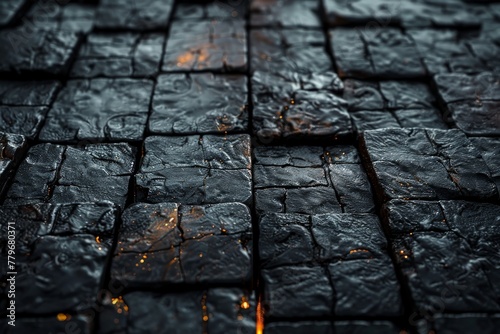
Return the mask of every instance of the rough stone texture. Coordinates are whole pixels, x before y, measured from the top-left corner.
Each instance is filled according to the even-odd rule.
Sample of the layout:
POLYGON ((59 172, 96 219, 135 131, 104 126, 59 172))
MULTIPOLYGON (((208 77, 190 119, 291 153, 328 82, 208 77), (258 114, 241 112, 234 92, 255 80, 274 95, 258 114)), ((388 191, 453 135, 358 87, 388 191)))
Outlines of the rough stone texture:
POLYGON ((82 334, 88 334, 92 333, 92 323, 87 317, 79 315, 74 316, 67 314, 61 313, 60 318, 66 320, 59 320, 57 316, 36 318, 16 318, 15 327, 8 325, 6 320, 0 321, 0 330, 6 334, 29 333, 63 333, 67 330, 72 330, 82 334))
POLYGON ((169 23, 170 14, 173 6, 173 0, 143 0, 139 2, 135 1, 121 0, 101 0, 96 13, 95 26, 99 29, 123 29, 140 31, 160 29, 166 29, 169 23))
POLYGON ((178 134, 228 133, 245 131, 248 126, 247 89, 247 81, 244 75, 216 75, 208 73, 200 73, 198 74, 175 74, 161 75, 158 79, 153 100, 153 110, 149 122, 149 130, 154 133, 169 134, 178 134))
POLYGON ((307 332, 311 332, 319 334, 360 334, 364 333, 377 334, 396 334, 401 333, 401 328, 393 323, 386 321, 337 321, 333 322, 321 321, 311 322, 307 321, 297 322, 275 322, 271 323, 265 327, 264 334, 301 334, 307 332))
POLYGON ((24 155, 27 148, 27 144, 26 140, 23 136, 10 134, 6 133, 0 132, 0 194, 3 193, 5 185, 15 172, 15 168, 19 165, 24 155))
POLYGON ((361 137, 362 152, 370 162, 370 171, 377 186, 376 190, 380 200, 399 199, 442 199, 473 198, 487 200, 498 198, 499 194, 489 170, 480 153, 460 130, 409 129, 382 129, 378 130, 365 131, 361 137))
POLYGON ((165 39, 165 35, 158 33, 148 33, 144 34, 134 33, 123 33, 119 34, 103 33, 96 33, 87 37, 87 41, 82 46, 72 68, 70 75, 73 77, 91 78, 100 76, 111 77, 132 77, 147 78, 152 77, 158 73, 163 50, 163 46, 165 39))
POLYGON ((244 22, 239 20, 224 20, 220 21, 212 20, 183 20, 173 22, 170 31, 164 58, 162 70, 166 72, 177 71, 194 71, 207 70, 221 72, 244 72, 247 68, 247 58, 246 54, 247 50, 246 32, 244 28, 244 22))
POLYGON ((22 26, 17 28, 7 29, 2 30, 0 34, 0 73, 12 75, 20 75, 41 74, 53 76, 62 76, 66 74, 69 69, 70 64, 81 38, 76 33, 61 31, 36 31, 34 32, 27 27, 22 26))
POLYGON ((160 332, 185 333, 237 333, 248 334, 255 333, 255 313, 256 299, 254 294, 237 288, 215 288, 211 289, 186 292, 179 292, 164 294, 149 292, 131 292, 113 299, 112 307, 107 308, 103 313, 100 319, 98 334, 118 333, 143 334, 160 332))
POLYGON ((247 8, 248 2, 244 1, 220 0, 182 0, 177 2, 174 18, 183 20, 188 19, 206 19, 208 18, 221 20, 244 19, 247 14, 247 8))
POLYGON ((178 202, 184 204, 210 204, 228 202, 239 202, 250 204, 252 200, 250 140, 248 135, 234 135, 222 136, 206 135, 204 136, 149 137, 145 140, 143 161, 136 177, 136 200, 153 203, 168 202, 178 202))
POLYGON ((26 0, 5 0, 0 3, 0 27, 11 23, 17 18, 18 18, 22 10, 25 6, 27 2, 26 0))
POLYGON ((345 146, 323 147, 318 146, 306 147, 274 147, 257 146, 254 151, 255 159, 254 171, 255 203, 257 213, 275 212, 280 213, 299 213, 312 214, 334 212, 374 212, 374 207, 370 185, 361 164, 355 146, 345 146))
POLYGON ((250 5, 251 15, 250 23, 252 27, 267 27, 271 26, 283 28, 299 27, 310 28, 321 28, 321 23, 319 15, 319 3, 316 1, 286 0, 275 0, 271 1, 265 0, 253 0, 250 5))
POLYGON ((127 198, 129 182, 135 163, 135 150, 128 145, 123 144, 101 144, 77 146, 66 146, 50 144, 40 144, 32 147, 18 169, 7 195, 6 204, 18 204, 44 202, 57 203, 68 203, 80 201, 87 202, 107 200, 115 203, 123 207, 127 198))
POLYGON ((403 110, 389 111, 373 111, 369 110, 365 111, 359 111, 351 114, 352 119, 358 132, 368 130, 372 130, 384 128, 425 128, 448 129, 448 127, 437 110, 429 109, 417 109, 403 110))
POLYGON ((59 142, 76 142, 84 140, 93 140, 98 141, 109 140, 136 141, 142 139, 146 124, 153 87, 153 81, 142 79, 93 79, 89 80, 70 80, 58 96, 47 116, 46 122, 40 133, 40 139, 44 141, 59 142))
POLYGON ((421 314, 428 312, 436 313, 463 312, 498 312, 500 308, 499 261, 497 245, 500 236, 498 229, 500 222, 500 206, 492 204, 461 201, 441 201, 437 202, 415 201, 402 201, 396 200, 388 203, 385 208, 399 270, 403 273, 417 311, 421 314))
POLYGON ((55 81, 0 81, 0 131, 23 135, 30 139, 34 139, 39 132, 48 110, 60 86, 59 82, 55 81))
POLYGON ((500 138, 474 137, 469 139, 480 153, 488 168, 495 183, 497 187, 498 192, 500 193, 500 170, 498 166, 500 166, 500 155, 499 151, 500 145, 500 138))
MULTIPOLYGON (((16 309, 17 313, 41 314, 85 310, 92 306, 96 301, 112 240, 114 227, 118 214, 118 208, 109 202, 58 205, 46 204, 31 204, 20 206, 1 206, 0 211, 0 225, 2 230, 1 247, 2 261, 7 264, 7 236, 9 232, 8 222, 15 222, 16 240, 15 266, 16 276, 16 309)), ((2 286, 2 309, 6 304, 7 286, 2 286)), ((7 266, 4 266, 1 271, 2 281, 9 277, 7 266)))
POLYGON ((500 113, 497 112, 500 105, 500 75, 489 72, 484 72, 476 75, 458 74, 439 74, 434 77, 434 81, 436 85, 441 99, 448 110, 450 118, 456 125, 459 128, 468 134, 478 136, 491 135, 496 136, 500 135, 500 113))
POLYGON ((368 214, 323 214, 310 216, 294 214, 266 214, 259 221, 259 249, 265 292, 266 316, 272 318, 318 317, 334 315, 339 316, 399 316, 402 309, 398 283, 390 259, 387 254, 387 243, 376 216, 368 214))
POLYGON ((451 334, 461 332, 466 332, 479 330, 484 333, 495 333, 500 325, 500 314, 494 314, 489 316, 485 315, 471 314, 461 314, 459 315, 445 315, 436 317, 432 327, 438 334, 451 334))
POLYGON ((174 203, 146 204, 138 203, 125 210, 122 217, 123 221, 112 265, 112 278, 125 283, 129 286, 138 286, 147 287, 153 284, 162 285, 170 283, 205 284, 244 284, 251 276, 252 269, 251 248, 252 250, 251 220, 248 208, 241 203, 230 203, 201 206, 180 206, 174 203))

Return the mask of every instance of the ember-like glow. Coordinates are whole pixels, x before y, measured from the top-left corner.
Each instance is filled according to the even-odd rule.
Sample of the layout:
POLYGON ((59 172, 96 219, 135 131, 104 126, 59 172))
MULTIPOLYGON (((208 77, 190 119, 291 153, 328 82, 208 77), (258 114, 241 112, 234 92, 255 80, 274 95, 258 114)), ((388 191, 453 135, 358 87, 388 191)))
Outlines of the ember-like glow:
POLYGON ((70 316, 63 313, 59 313, 58 315, 57 313, 57 320, 60 321, 64 321, 69 320, 70 316))
POLYGON ((262 300, 261 296, 259 296, 257 305, 256 314, 256 334, 263 334, 264 326, 264 310, 262 306, 262 300))

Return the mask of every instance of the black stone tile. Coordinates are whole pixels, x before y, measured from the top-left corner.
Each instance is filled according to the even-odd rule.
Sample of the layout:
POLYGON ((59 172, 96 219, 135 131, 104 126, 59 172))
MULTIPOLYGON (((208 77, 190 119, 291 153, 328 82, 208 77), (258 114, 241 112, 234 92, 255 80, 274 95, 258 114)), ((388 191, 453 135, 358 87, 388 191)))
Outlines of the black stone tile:
POLYGON ((496 136, 500 136, 500 113, 498 112, 500 107, 500 100, 488 101, 469 100, 467 101, 463 101, 451 103, 447 105, 448 110, 450 114, 451 119, 457 127, 469 135, 476 136, 483 136, 487 135, 496 136))
POLYGON ((19 165, 27 149, 27 141, 23 136, 11 134, 0 132, 0 193, 4 193, 4 188, 9 179, 14 175, 16 167, 19 165))
POLYGON ((497 282, 500 274, 498 270, 499 257, 495 248, 499 238, 498 227, 500 220, 500 206, 492 204, 460 201, 442 201, 436 202, 414 201, 390 201, 385 209, 392 235, 395 255, 398 260, 398 266, 404 276, 417 310, 421 314, 428 312, 436 314, 462 312, 498 312, 499 308, 500 287, 497 282))
POLYGON ((487 315, 481 314, 459 314, 455 315, 444 315, 436 317, 433 323, 433 329, 440 334, 451 334, 461 332, 467 332, 480 330, 483 333, 495 333, 498 329, 500 325, 500 315, 498 314, 487 315))
POLYGON ((35 73, 53 76, 62 76, 66 74, 69 68, 72 59, 77 49, 80 39, 79 35, 71 32, 59 31, 31 31, 26 25, 21 27, 10 29, 5 29, 0 32, 0 73, 6 73, 10 75, 26 75, 35 73))
POLYGON ((428 109, 423 109, 395 110, 394 114, 401 126, 407 128, 434 128, 443 130, 448 129, 448 127, 443 119, 442 115, 440 113, 437 109, 430 108, 428 109))
POLYGON ((87 41, 82 46, 77 57, 70 73, 71 77, 91 78, 100 76, 109 77, 135 77, 146 78, 154 76, 158 73, 163 50, 165 35, 158 33, 149 33, 145 34, 133 33, 121 33, 117 34, 103 33, 96 33, 87 37, 87 41))
POLYGON ((353 320, 351 321, 336 321, 332 323, 325 321, 278 322, 274 322, 266 325, 264 333, 267 334, 300 334, 311 331, 320 334, 359 334, 363 333, 380 334, 397 334, 402 332, 401 328, 389 321, 371 321, 353 320))
POLYGON ((169 74, 159 76, 153 100, 153 110, 149 122, 149 130, 154 133, 169 134, 178 134, 228 133, 245 131, 248 126, 247 95, 247 81, 244 75, 215 75, 208 73, 199 73, 197 74, 169 74))
POLYGON ((444 199, 471 198, 491 200, 498 198, 498 191, 486 164, 477 150, 461 131, 456 130, 412 129, 382 129, 366 131, 362 134, 361 139, 362 152, 370 159, 370 170, 377 184, 376 188, 380 199, 444 199))
POLYGON ((164 57, 162 70, 165 72, 178 71, 203 71, 208 70, 220 72, 244 72, 247 68, 247 59, 246 32, 244 26, 244 21, 236 20, 224 20, 220 21, 208 20, 190 20, 174 21, 171 27, 164 57))
POLYGON ((26 6, 27 2, 26 0, 5 0, 0 3, 0 26, 11 24, 15 19, 19 17, 23 10, 26 6))
POLYGON ((132 333, 143 334, 161 331, 180 333, 242 333, 246 334, 255 333, 255 317, 256 299, 254 294, 237 288, 214 288, 206 290, 163 294, 148 292, 131 292, 112 300, 112 305, 105 310, 99 320, 99 334, 123 333, 132 333))
POLYGON ((433 77, 438 90, 440 97, 445 104, 466 100, 476 100, 480 102, 491 100, 497 101, 500 100, 500 80, 497 74, 488 72, 484 72, 477 75, 470 75, 457 73, 447 74, 440 74, 433 77))
POLYGON ((356 0, 352 1, 344 0, 339 1, 333 0, 323 0, 323 5, 325 12, 325 16, 328 24, 332 26, 345 25, 362 24, 370 22, 378 23, 386 25, 389 24, 397 24, 400 19, 401 2, 397 0, 356 0))
POLYGON ((488 167, 492 177, 497 186, 498 190, 500 194, 500 171, 498 167, 500 164, 500 155, 498 151, 500 147, 500 138, 478 137, 470 138, 470 140, 479 152, 488 167))
POLYGON ((373 212, 374 207, 370 185, 358 158, 356 149, 351 146, 334 146, 330 147, 310 146, 305 147, 297 146, 293 147, 259 146, 255 148, 254 182, 256 206, 257 213, 262 214, 267 212, 312 214, 334 212, 373 212))
POLYGON ((57 81, 0 81, 0 131, 23 135, 30 139, 34 139, 37 135, 41 127, 51 103, 55 97, 60 85, 57 81))
POLYGON ((343 78, 350 77, 362 78, 375 76, 368 50, 360 32, 358 29, 346 28, 339 28, 329 31, 330 43, 339 75, 343 78))
POLYGON ((248 209, 244 204, 230 203, 201 206, 180 206, 175 203, 145 204, 138 203, 125 210, 122 217, 123 221, 112 266, 112 278, 125 283, 130 286, 149 286, 169 283, 206 284, 243 284, 249 280, 252 272, 251 216, 248 209))
POLYGON ((174 15, 174 19, 216 19, 220 20, 243 19, 247 16, 247 1, 215 0, 182 0, 177 3, 174 15))
POLYGON ((8 324, 9 319, 0 321, 0 330, 6 334, 29 333, 61 333, 74 331, 74 332, 82 334, 88 334, 92 333, 92 322, 88 317, 80 315, 73 316, 69 314, 61 313, 57 315, 59 316, 34 318, 16 318, 14 327, 8 324))
POLYGON ((140 79, 92 79, 90 80, 70 80, 58 96, 47 116, 46 122, 40 133, 40 139, 44 141, 59 142, 76 142, 84 140, 138 141, 142 139, 146 124, 153 87, 153 81, 140 79))
POLYGON ((250 4, 250 23, 252 27, 271 27, 290 28, 294 27, 315 28, 321 28, 321 23, 319 15, 319 5, 318 1, 282 0, 275 1, 257 0, 253 0, 250 4))
POLYGON ((348 79, 344 81, 343 98, 348 102, 348 111, 377 110, 385 110, 385 101, 380 89, 378 82, 357 80, 353 79, 348 79))
MULTIPOLYGON (((4 206, 0 208, 2 234, 1 245, 3 262, 7 262, 7 237, 11 230, 9 222, 14 222, 16 233, 15 268, 16 274, 16 309, 17 313, 40 314, 86 310, 93 306, 96 302, 109 251, 112 243, 113 230, 118 214, 118 208, 109 202, 87 203, 60 205, 36 204, 18 206, 4 206)), ((1 271, 2 281, 10 276, 6 265, 1 271)), ((2 288, 4 298, 7 293, 7 285, 2 288)), ((6 297, 1 304, 8 302, 6 297)))
POLYGON ((248 135, 236 135, 220 136, 206 135, 204 136, 170 137, 148 137, 145 141, 144 149, 145 153, 141 167, 136 177, 136 200, 153 203, 168 202, 179 202, 183 204, 210 204, 228 202, 241 202, 247 204, 251 204, 252 194, 250 139, 248 135))
POLYGON ((31 6, 26 14, 22 19, 24 23, 29 22, 31 29, 41 30, 64 31, 86 34, 90 32, 93 27, 95 14, 97 6, 93 3, 60 1, 43 0, 35 3, 31 6))
POLYGON ((167 28, 174 0, 146 0, 139 3, 134 1, 120 0, 102 0, 99 4, 96 14, 95 25, 98 29, 122 29, 142 31, 146 30, 163 29, 167 28))
POLYGON ((127 198, 129 180, 134 169, 135 157, 135 150, 127 144, 107 144, 87 145, 78 147, 49 144, 40 144, 32 147, 29 151, 26 158, 21 164, 15 176, 12 184, 7 194, 6 204, 19 204, 43 202, 58 203, 68 203, 81 201, 88 202, 107 200, 115 203, 123 207, 127 198))

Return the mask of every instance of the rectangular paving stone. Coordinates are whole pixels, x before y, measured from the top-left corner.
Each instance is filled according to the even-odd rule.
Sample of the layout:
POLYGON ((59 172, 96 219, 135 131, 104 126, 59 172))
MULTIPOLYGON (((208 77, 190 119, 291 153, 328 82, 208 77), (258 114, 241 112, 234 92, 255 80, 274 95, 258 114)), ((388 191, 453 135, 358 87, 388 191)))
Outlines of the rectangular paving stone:
POLYGON ((441 201, 437 202, 395 200, 388 203, 385 208, 385 213, 391 233, 392 242, 398 267, 401 271, 409 288, 412 299, 419 314, 431 313, 482 312, 498 312, 500 305, 500 287, 498 283, 500 275, 498 268, 499 258, 496 245, 500 236, 497 229, 500 222, 500 207, 494 204, 460 201, 441 201))
POLYGON ((449 314, 451 315, 442 315, 435 317, 432 327, 438 334, 450 334, 463 331, 465 332, 474 331, 479 329, 485 333, 495 333, 500 325, 500 314, 494 314, 489 315, 485 314, 459 314, 455 315, 449 314))
POLYGON ((500 164, 500 155, 498 151, 500 147, 500 138, 482 137, 473 137, 469 138, 472 143, 481 155, 487 166, 496 185, 500 194, 500 171, 498 167, 500 164))
POLYGON ((149 137, 145 140, 143 160, 139 172, 135 178, 136 184, 135 195, 136 201, 153 203, 168 202, 178 202, 184 204, 209 204, 229 202, 241 202, 249 205, 252 200, 252 189, 250 139, 248 135, 232 135, 224 136, 205 135, 206 136, 149 137))
POLYGON ((267 306, 266 317, 275 318, 337 316, 397 316, 401 314, 401 299, 398 285, 392 263, 387 253, 387 243, 376 216, 369 214, 330 214, 309 215, 295 214, 266 214, 259 220, 259 250, 265 293, 264 302, 267 306), (319 264, 327 264, 326 268, 319 264))
POLYGON ((299 27, 310 28, 321 28, 321 22, 319 14, 319 5, 318 1, 282 0, 275 1, 257 0, 250 1, 250 23, 252 27, 269 27, 271 26, 283 28, 299 27))
POLYGON ((248 2, 244 1, 218 0, 182 0, 177 2, 174 17, 176 19, 184 20, 189 19, 205 19, 209 18, 223 20, 240 19, 244 19, 248 12, 247 8, 248 2))
POLYGON ((329 31, 330 43, 334 57, 336 66, 340 77, 345 78, 352 77, 359 78, 370 77, 374 76, 374 72, 370 57, 365 43, 360 32, 358 29, 350 28, 337 28, 329 31))
POLYGON ((346 0, 323 0, 322 2, 325 13, 326 21, 330 26, 361 24, 369 23, 369 21, 382 22, 386 24, 397 24, 400 20, 401 1, 395 0, 356 0, 352 1, 346 0))
POLYGON ((325 147, 315 146, 299 147, 257 146, 254 151, 255 160, 254 171, 255 202, 257 214, 262 214, 267 212, 312 214, 334 212, 374 212, 374 207, 370 184, 362 167, 355 147, 349 146, 339 146, 325 147))
POLYGON ((179 134, 227 133, 244 131, 248 128, 247 83, 246 77, 242 75, 216 75, 208 73, 196 73, 192 74, 169 74, 159 76, 153 99, 153 109, 149 121, 149 129, 152 133, 167 134, 179 134))
POLYGON ((27 149, 27 142, 24 136, 19 135, 11 134, 0 132, 0 195, 4 192, 6 184, 10 178, 14 175, 16 167, 19 165, 27 149))
POLYGON ((478 151, 460 130, 408 129, 381 129, 366 131, 361 135, 361 144, 362 154, 371 161, 369 171, 376 183, 376 190, 380 199, 384 200, 395 199, 446 199, 471 198, 487 200, 493 200, 499 197, 494 181, 486 164, 478 151))
POLYGON ((437 87, 439 95, 441 99, 448 111, 451 119, 456 125, 459 128, 468 134, 474 136, 486 136, 490 135, 497 136, 500 134, 500 117, 498 111, 500 104, 499 82, 500 78, 497 74, 489 72, 484 72, 476 75, 456 74, 440 74, 435 76, 434 81, 437 87))
POLYGON ((149 110, 149 106, 154 84, 152 80, 140 79, 109 79, 98 78, 87 80, 70 80, 59 94, 48 114, 45 124, 40 133, 41 141, 60 142, 76 142, 84 140, 138 141, 142 139, 146 125, 149 110))
POLYGON ((169 36, 164 57, 162 70, 165 72, 180 71, 207 71, 207 70, 219 72, 244 72, 247 68, 247 46, 246 33, 243 20, 223 20, 219 21, 206 19, 204 20, 182 20, 174 21, 170 29, 169 36))
POLYGON ((96 14, 95 23, 96 28, 104 30, 115 30, 119 29, 126 30, 133 30, 140 31, 165 29, 167 28, 174 1, 172 0, 147 0, 139 2, 123 0, 104 0, 99 3, 96 14))
POLYGON ((448 129, 448 127, 437 110, 431 109, 421 109, 386 111, 370 111, 372 110, 354 112, 350 115, 358 132, 385 128, 425 128, 448 129))
MULTIPOLYGON (((16 235, 15 265, 16 277, 16 311, 22 314, 44 314, 80 311, 88 309, 95 305, 112 242, 114 225, 118 216, 118 207, 108 202, 99 203, 74 203, 62 205, 44 204, 31 204, 16 206, 1 206, 0 211, 0 227, 2 231, 0 242, 2 250, 2 260, 7 263, 8 236, 12 230, 10 222, 15 222, 16 235)), ((8 289, 5 285, 2 289, 3 300, 2 307, 6 307, 8 289)), ((5 266, 0 273, 2 277, 7 278, 9 270, 5 266)))
POLYGON ((31 147, 25 159, 20 165, 8 192, 5 203, 10 205, 17 204, 48 202, 53 203, 90 202, 107 200, 123 207, 127 199, 129 180, 134 169, 135 159, 135 149, 128 145, 122 144, 102 144, 75 146, 67 146, 51 144, 41 144, 31 147))
POLYGON ((310 331, 320 334, 335 334, 364 333, 368 332, 375 334, 397 334, 402 332, 401 328, 393 323, 388 321, 375 321, 353 320, 351 321, 334 321, 332 326, 332 322, 324 321, 311 321, 289 322, 272 322, 265 326, 264 334, 299 334, 310 331))
POLYGON ((81 48, 70 73, 70 77, 91 78, 100 76, 109 77, 136 77, 145 78, 152 77, 158 73, 163 50, 165 35, 158 33, 147 33, 143 34, 135 33, 96 33, 88 36, 86 41, 81 48))
POLYGON ((124 333, 133 333, 144 334, 158 331, 190 333, 255 333, 255 316, 256 300, 254 293, 236 288, 213 288, 206 290, 198 290, 183 292, 175 292, 166 294, 139 291, 126 293, 122 296, 112 299, 112 304, 104 310, 99 320, 99 334, 124 333))
POLYGON ((25 26, 9 29, 5 29, 0 32, 0 73, 12 75, 22 75, 41 74, 53 76, 64 76, 69 69, 71 61, 74 56, 80 41, 80 36, 72 32, 58 31, 38 31, 34 32, 25 26))
POLYGON ((35 139, 42 125, 49 108, 57 93, 60 87, 60 83, 56 81, 0 81, 0 131, 22 135, 30 139, 35 139))
POLYGON ((86 3, 84 2, 53 1, 49 0, 43 0, 33 4, 23 18, 23 22, 29 22, 32 29, 41 30, 64 31, 87 34, 91 31, 93 27, 95 14, 97 6, 91 1, 86 3))
POLYGON ((118 244, 114 256, 111 271, 112 278, 121 282, 125 282, 128 286, 145 287, 153 285, 160 286, 179 283, 196 284, 235 284, 242 285, 250 279, 252 271, 252 230, 250 213, 247 207, 240 203, 230 203, 200 206, 180 206, 176 203, 168 203, 150 204, 138 203, 125 210, 122 218, 123 222, 118 239, 118 244))

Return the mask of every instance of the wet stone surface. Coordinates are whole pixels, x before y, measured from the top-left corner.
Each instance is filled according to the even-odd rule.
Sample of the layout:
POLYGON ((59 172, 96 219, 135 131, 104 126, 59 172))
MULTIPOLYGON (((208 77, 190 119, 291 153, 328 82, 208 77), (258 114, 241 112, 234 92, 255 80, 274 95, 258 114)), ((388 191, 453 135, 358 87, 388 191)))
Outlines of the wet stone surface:
POLYGON ((124 0, 101 0, 96 15, 95 24, 96 28, 104 30, 111 30, 115 29, 143 31, 159 29, 166 29, 169 23, 169 19, 172 9, 174 0, 143 0, 140 2, 124 0))
POLYGON ((247 16, 247 6, 248 2, 243 1, 221 0, 181 0, 177 2, 174 18, 183 20, 188 19, 216 19, 220 20, 243 19, 247 16))
MULTIPOLYGON (((16 206, 1 206, 0 211, 0 224, 3 236, 0 240, 2 259, 7 264, 7 239, 9 222, 14 222, 16 230, 16 309, 18 313, 41 314, 86 310, 93 306, 96 301, 112 242, 113 230, 118 214, 118 208, 109 202, 100 203, 81 203, 60 205, 46 204, 32 204, 16 206)), ((7 286, 2 285, 2 308, 6 305, 7 286)), ((7 278, 7 266, 1 270, 2 282, 7 278)), ((25 323, 26 328, 36 328, 36 324, 25 323)))
POLYGON ((153 285, 164 286, 168 284, 184 283, 189 284, 235 284, 242 285, 249 280, 252 272, 252 229, 249 209, 241 203, 230 203, 200 206, 187 206, 170 203, 148 204, 138 203, 124 211, 122 218, 123 221, 111 269, 112 277, 118 281, 126 282, 128 286, 149 287, 153 285))
POLYGON ((480 153, 463 133, 457 130, 393 129, 382 129, 378 130, 365 131, 362 135, 361 140, 362 153, 371 163, 369 173, 376 184, 375 188, 378 194, 378 198, 383 200, 396 199, 445 199, 472 198, 486 200, 493 200, 498 199, 499 194, 491 174, 480 153))
POLYGON ((118 333, 143 334, 162 331, 180 333, 241 333, 248 334, 255 333, 255 313, 256 299, 253 293, 236 288, 211 288, 213 289, 163 294, 150 292, 131 292, 113 299, 112 305, 104 311, 100 319, 98 334, 105 334, 118 333))
POLYGON ((63 76, 68 72, 71 60, 75 53, 80 40, 79 36, 75 33, 63 31, 40 31, 34 32, 25 27, 0 30, 0 73, 15 75, 21 74, 26 75, 39 73, 50 76, 63 76))
POLYGON ((438 89, 439 95, 442 101, 446 107, 450 117, 456 126, 468 134, 475 136, 491 135, 496 136, 500 135, 500 114, 498 111, 500 104, 500 95, 499 91, 500 83, 500 76, 494 73, 484 72, 476 75, 458 74, 439 74, 434 77, 434 81, 438 89))
POLYGON ((74 146, 68 146, 49 144, 40 144, 32 147, 18 169, 5 201, 7 205, 43 202, 58 203, 68 203, 80 201, 97 201, 108 200, 123 207, 128 197, 129 182, 135 163, 135 149, 125 143, 119 144, 105 144, 74 146))
POLYGON ((245 131, 248 126, 247 93, 247 80, 245 75, 216 75, 208 73, 196 73, 194 74, 173 74, 161 75, 158 79, 153 99, 153 110, 149 122, 149 130, 154 133, 165 134, 177 134, 228 133, 245 131))
POLYGON ((441 201, 437 202, 419 201, 403 201, 395 200, 388 203, 385 208, 398 267, 403 274, 410 291, 413 302, 418 312, 446 313, 453 312, 498 312, 500 307, 500 294, 497 244, 500 236, 498 229, 500 222, 500 206, 492 204, 461 201, 441 201))
POLYGON ((90 78, 101 76, 108 77, 133 77, 146 78, 154 76, 158 73, 165 39, 165 35, 158 33, 147 33, 143 34, 135 33, 123 33, 121 34, 102 33, 98 34, 91 34, 81 48, 70 73, 71 77, 90 78))
POLYGON ((136 184, 135 194, 136 201, 153 203, 168 202, 178 202, 184 204, 210 204, 228 202, 241 202, 247 204, 252 202, 250 139, 248 135, 231 135, 223 136, 205 135, 205 136, 149 137, 145 140, 143 160, 138 173, 135 178, 136 184))
POLYGON ((0 132, 0 194, 3 193, 6 183, 15 173, 15 169, 21 162, 27 148, 27 143, 25 137, 18 135, 16 135, 0 132))
POLYGON ((70 80, 58 96, 48 114, 40 135, 41 141, 60 142, 76 142, 84 140, 137 141, 142 139, 146 124, 153 87, 153 81, 144 79, 99 79, 86 80, 70 80))
POLYGON ((371 188, 354 146, 342 146, 322 147, 318 146, 306 147, 271 147, 259 146, 254 149, 255 162, 254 169, 255 206, 258 214, 270 212, 283 213, 301 213, 308 214, 352 212, 374 212, 371 188))
POLYGON ((259 220, 259 252, 261 263, 264 288, 264 303, 266 307, 266 317, 271 318, 319 317, 326 316, 399 316, 402 308, 398 284, 392 264, 387 252, 387 243, 377 217, 370 214, 345 214, 300 215, 296 214, 266 214, 259 220))
POLYGON ((252 27, 265 27, 272 26, 284 28, 294 27, 315 28, 321 28, 321 23, 319 15, 319 3, 316 1, 284 0, 271 1, 263 0, 255 0, 250 3, 251 19, 250 23, 252 27))
POLYGON ((246 32, 244 26, 244 21, 238 20, 225 20, 219 21, 205 19, 207 20, 178 20, 173 22, 170 31, 167 43, 162 69, 164 72, 179 71, 199 71, 206 70, 218 72, 244 72, 247 68, 247 47, 246 32))
POLYGON ((60 83, 56 81, 0 81, 0 131, 23 135, 30 139, 34 139, 39 132, 48 110, 60 87, 60 83))

